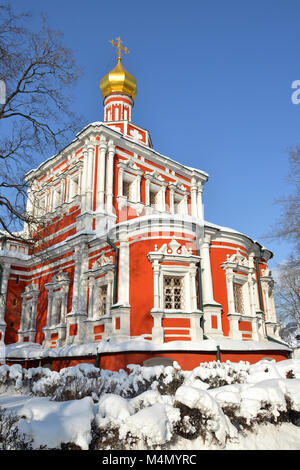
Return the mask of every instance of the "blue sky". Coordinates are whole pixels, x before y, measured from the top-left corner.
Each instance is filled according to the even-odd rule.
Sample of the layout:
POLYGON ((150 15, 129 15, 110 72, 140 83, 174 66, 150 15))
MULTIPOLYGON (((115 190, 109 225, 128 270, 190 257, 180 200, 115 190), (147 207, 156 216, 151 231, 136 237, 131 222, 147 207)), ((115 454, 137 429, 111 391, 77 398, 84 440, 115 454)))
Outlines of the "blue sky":
MULTIPOLYGON (((300 105, 291 103, 292 81, 300 79, 300 30, 299 25, 300 3, 296 0, 225 0, 189 0, 183 1, 170 0, 142 2, 135 0, 120 1, 83 0, 39 0, 14 0, 13 5, 20 10, 30 10, 33 14, 32 27, 36 29, 41 11, 47 14, 49 25, 62 31, 66 45, 72 49, 84 73, 74 90, 74 110, 82 115, 86 123, 103 119, 103 107, 98 81, 115 65, 115 53, 108 41, 119 36, 131 52, 123 59, 123 66, 137 78, 138 92, 133 112, 133 122, 150 130, 155 150, 189 166, 196 167, 208 172, 210 177, 204 191, 205 217, 208 221, 233 228, 264 244, 276 254, 270 264, 272 268, 287 256, 290 246, 285 242, 266 241, 263 237, 277 221, 282 209, 274 201, 285 196, 291 191, 286 179, 289 171, 287 149, 300 144, 300 105)), ((44 160, 46 156, 36 156, 37 164, 44 160)))

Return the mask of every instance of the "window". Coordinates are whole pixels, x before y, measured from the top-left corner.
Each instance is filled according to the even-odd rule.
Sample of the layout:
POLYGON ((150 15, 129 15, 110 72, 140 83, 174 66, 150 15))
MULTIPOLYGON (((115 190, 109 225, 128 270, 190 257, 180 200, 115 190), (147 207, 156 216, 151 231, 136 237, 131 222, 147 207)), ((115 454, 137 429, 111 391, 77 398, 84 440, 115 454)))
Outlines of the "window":
POLYGON ((20 278, 20 277, 18 274, 16 277, 16 284, 19 284, 20 278))
POLYGON ((16 306, 17 304, 17 300, 15 297, 13 300, 13 306, 16 306))
POLYGON ((128 181, 124 180, 123 183, 123 196, 126 196, 128 200, 132 201, 133 200, 132 187, 132 183, 128 181))
POLYGON ((158 193, 154 191, 150 191, 150 206, 157 208, 155 207, 157 207, 158 197, 158 193))
POLYGON ((99 316, 103 316, 106 315, 107 311, 107 285, 104 285, 99 287, 99 316))
POLYGON ((53 199, 53 209, 57 208, 61 203, 61 189, 60 187, 54 190, 53 199))
POLYGON ((234 301, 235 311, 239 313, 244 313, 244 308, 243 289, 243 285, 239 283, 234 282, 233 285, 234 301))
POLYGON ((39 211, 38 211, 40 216, 44 215, 46 212, 46 196, 43 196, 40 200, 39 207, 39 211))
POLYGON ((71 199, 78 195, 79 193, 79 178, 78 176, 74 178, 72 178, 71 183, 71 199))
POLYGON ((184 202, 183 198, 176 198, 175 196, 174 201, 174 213, 177 214, 182 214, 184 212, 183 207, 183 202, 184 202))
POLYGON ((61 317, 62 305, 62 299, 61 297, 57 297, 55 302, 54 305, 53 314, 54 324, 60 324, 62 321, 61 317))
POLYGON ((167 309, 171 309, 180 310, 184 309, 184 281, 183 277, 164 276, 164 307, 167 309))

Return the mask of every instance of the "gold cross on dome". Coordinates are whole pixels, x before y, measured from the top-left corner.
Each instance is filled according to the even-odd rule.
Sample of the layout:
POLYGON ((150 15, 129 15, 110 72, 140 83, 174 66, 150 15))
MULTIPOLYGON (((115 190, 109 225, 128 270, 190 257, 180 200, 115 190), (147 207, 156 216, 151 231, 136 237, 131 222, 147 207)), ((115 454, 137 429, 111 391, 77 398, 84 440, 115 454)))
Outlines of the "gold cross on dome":
POLYGON ((127 54, 130 52, 127 48, 127 47, 124 48, 121 44, 123 41, 122 42, 119 36, 117 39, 116 37, 116 41, 113 40, 109 41, 112 45, 112 46, 116 48, 116 51, 118 55, 118 60, 121 60, 122 56, 124 53, 127 54), (123 50, 123 54, 122 53, 123 50))

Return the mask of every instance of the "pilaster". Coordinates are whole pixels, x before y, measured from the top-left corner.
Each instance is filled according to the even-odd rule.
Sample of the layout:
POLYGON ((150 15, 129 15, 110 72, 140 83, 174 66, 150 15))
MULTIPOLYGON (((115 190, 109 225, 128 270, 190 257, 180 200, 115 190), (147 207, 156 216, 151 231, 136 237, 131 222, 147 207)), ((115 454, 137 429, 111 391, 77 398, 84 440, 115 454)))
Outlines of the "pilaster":
POLYGON ((7 290, 8 282, 10 271, 10 263, 4 263, 2 269, 2 283, 0 287, 1 290, 0 293, 0 344, 5 342, 4 341, 5 333, 6 329, 5 314, 6 310, 7 290))

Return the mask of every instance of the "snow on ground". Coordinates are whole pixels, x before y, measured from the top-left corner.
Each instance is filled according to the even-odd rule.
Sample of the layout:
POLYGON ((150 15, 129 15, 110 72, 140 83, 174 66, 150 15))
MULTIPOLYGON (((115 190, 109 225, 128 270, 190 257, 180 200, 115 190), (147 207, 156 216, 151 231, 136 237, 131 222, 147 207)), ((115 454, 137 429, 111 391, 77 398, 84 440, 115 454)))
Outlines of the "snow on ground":
POLYGON ((300 358, 277 362, 273 360, 262 360, 253 365, 244 362, 236 363, 203 363, 192 371, 182 371, 178 365, 147 367, 129 365, 130 373, 101 371, 90 364, 82 364, 56 372, 41 368, 22 369, 20 365, 9 366, 5 365, 0 366, 0 409, 17 416, 19 433, 27 435, 34 450, 44 446, 48 448, 60 448, 61 444, 71 443, 84 450, 90 449, 95 437, 95 427, 100 444, 97 448, 113 449, 121 443, 128 449, 204 450, 215 449, 236 450, 261 450, 266 449, 289 450, 300 450, 300 358), (281 422, 292 410, 294 422, 281 422), (74 393, 77 399, 68 399, 74 393))
MULTIPOLYGON (((222 450, 234 451, 235 450, 286 450, 300 450, 300 427, 297 427, 290 423, 283 423, 277 426, 267 423, 257 426, 252 432, 246 432, 245 435, 240 434, 238 439, 228 442, 222 450)), ((201 438, 190 440, 179 438, 176 444, 164 447, 167 450, 216 450, 220 450, 220 446, 210 443, 209 445, 205 444, 201 438)))
POLYGON ((16 414, 21 417, 18 426, 21 434, 25 434, 33 438, 33 448, 40 448, 40 446, 46 446, 49 448, 59 448, 62 442, 66 443, 71 442, 78 446, 83 450, 88 450, 91 439, 91 423, 94 418, 94 405, 93 401, 90 397, 86 397, 81 400, 75 400, 63 402, 55 402, 43 397, 10 397, 5 395, 0 397, 0 407, 16 414))

